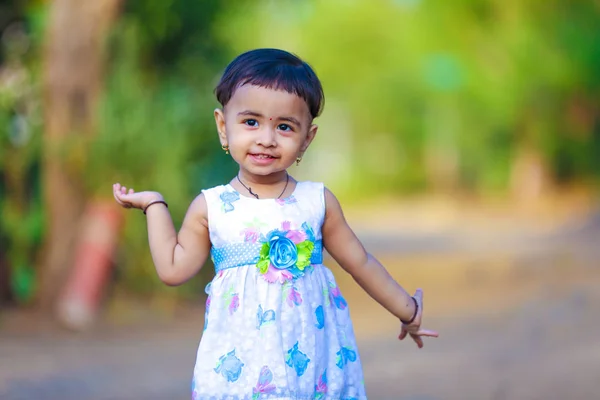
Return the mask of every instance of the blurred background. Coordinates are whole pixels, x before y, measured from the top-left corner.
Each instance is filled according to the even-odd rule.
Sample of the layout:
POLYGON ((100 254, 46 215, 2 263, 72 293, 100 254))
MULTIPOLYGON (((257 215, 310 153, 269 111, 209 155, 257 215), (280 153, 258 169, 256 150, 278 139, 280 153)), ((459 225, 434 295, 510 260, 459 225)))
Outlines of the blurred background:
POLYGON ((290 170, 296 178, 323 181, 341 198, 349 221, 366 245, 408 290, 425 289, 425 327, 440 330, 441 336, 418 351, 411 343, 397 342, 398 324, 330 260, 330 264, 350 305, 361 352, 369 398, 425 400, 598 399, 600 372, 599 310, 600 258, 600 5, 599 1, 433 0, 168 0, 154 1, 0 0, 0 397, 4 399, 189 399, 189 384, 203 323, 204 285, 213 278, 210 264, 195 279, 179 288, 166 287, 157 279, 148 249, 145 221, 141 212, 123 212, 112 202, 112 182, 164 193, 177 226, 194 196, 202 189, 229 181, 237 167, 220 149, 211 112, 218 106, 212 91, 225 67, 239 52, 258 47, 279 47, 295 53, 312 64, 323 83, 327 101, 318 136, 301 165, 290 170))

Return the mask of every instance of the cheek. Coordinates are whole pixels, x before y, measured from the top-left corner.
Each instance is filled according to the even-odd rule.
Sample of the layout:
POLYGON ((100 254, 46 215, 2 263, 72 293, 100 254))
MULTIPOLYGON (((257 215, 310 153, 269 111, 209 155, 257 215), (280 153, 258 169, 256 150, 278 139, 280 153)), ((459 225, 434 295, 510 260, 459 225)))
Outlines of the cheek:
POLYGON ((239 128, 237 129, 228 130, 228 138, 230 145, 234 147, 237 146, 246 146, 253 141, 253 135, 246 131, 240 130, 239 128))

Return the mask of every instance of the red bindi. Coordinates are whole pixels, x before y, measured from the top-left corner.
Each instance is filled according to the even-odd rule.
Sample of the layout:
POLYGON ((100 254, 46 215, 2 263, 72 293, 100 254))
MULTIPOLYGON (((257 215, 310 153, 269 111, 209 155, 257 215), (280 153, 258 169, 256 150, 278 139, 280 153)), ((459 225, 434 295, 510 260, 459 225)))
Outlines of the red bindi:
POLYGON ((271 120, 274 118, 270 117, 270 121, 271 120))

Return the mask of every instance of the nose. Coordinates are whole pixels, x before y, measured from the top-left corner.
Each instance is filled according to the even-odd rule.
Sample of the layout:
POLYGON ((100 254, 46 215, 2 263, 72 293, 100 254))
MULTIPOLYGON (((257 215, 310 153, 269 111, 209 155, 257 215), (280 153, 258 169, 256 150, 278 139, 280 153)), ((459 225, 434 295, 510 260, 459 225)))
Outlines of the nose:
POLYGON ((276 138, 276 131, 272 127, 268 126, 260 129, 257 133, 256 143, 265 147, 274 147, 277 145, 276 138))

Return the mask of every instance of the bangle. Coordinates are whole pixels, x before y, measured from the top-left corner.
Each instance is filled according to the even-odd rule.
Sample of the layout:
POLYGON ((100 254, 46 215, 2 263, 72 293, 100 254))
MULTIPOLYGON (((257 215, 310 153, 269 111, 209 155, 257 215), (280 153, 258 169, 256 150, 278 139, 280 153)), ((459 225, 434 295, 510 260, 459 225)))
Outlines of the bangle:
POLYGON ((418 311, 419 309, 417 300, 413 297, 411 297, 413 301, 415 306, 415 310, 413 315, 411 319, 408 321, 403 321, 401 318, 400 320, 402 324, 406 325, 410 325, 415 319, 418 313, 418 311))
POLYGON ((149 207, 154 204, 164 204, 168 209, 168 204, 163 200, 153 200, 155 201, 151 201, 143 210, 143 212, 146 216, 146 212, 149 207))

